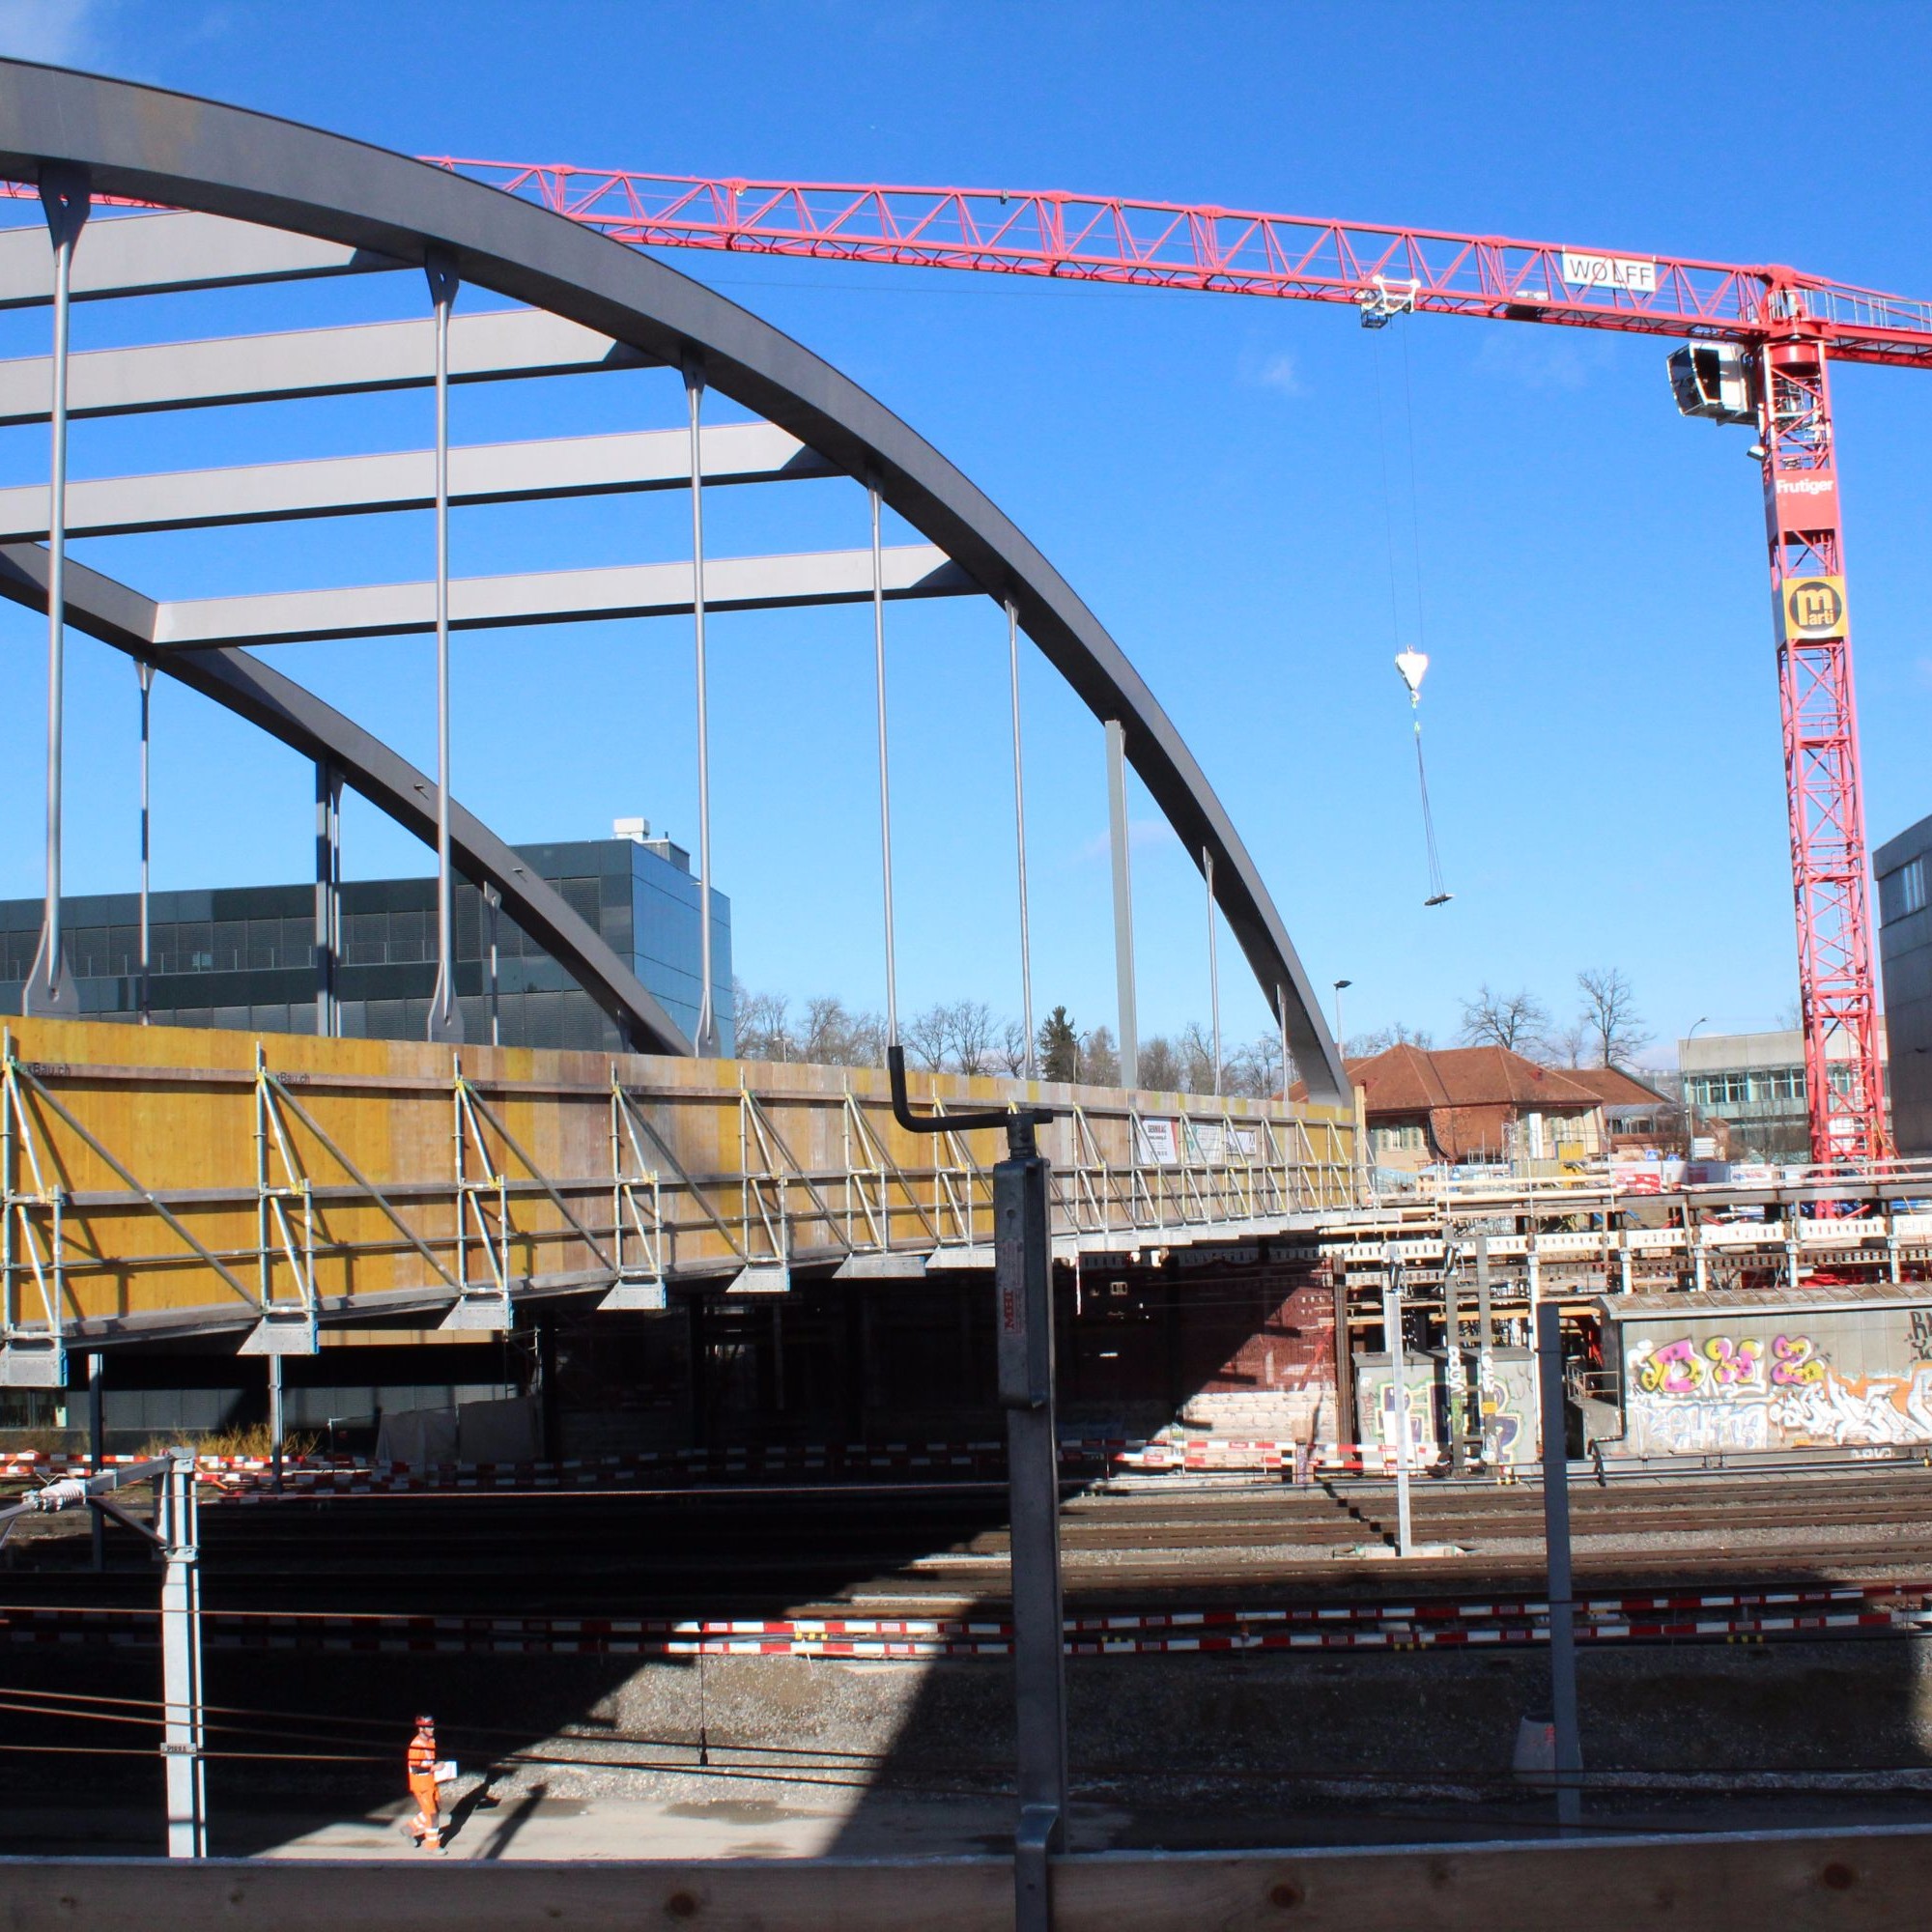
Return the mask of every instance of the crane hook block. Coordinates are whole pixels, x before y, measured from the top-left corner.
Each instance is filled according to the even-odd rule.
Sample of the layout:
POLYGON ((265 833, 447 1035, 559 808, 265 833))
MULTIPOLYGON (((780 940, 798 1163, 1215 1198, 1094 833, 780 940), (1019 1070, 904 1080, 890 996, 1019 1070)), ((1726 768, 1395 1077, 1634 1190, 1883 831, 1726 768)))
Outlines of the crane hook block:
POLYGON ((1430 662, 1428 655, 1406 648, 1395 657, 1395 666, 1409 693, 1412 704, 1419 700, 1420 689, 1430 662))

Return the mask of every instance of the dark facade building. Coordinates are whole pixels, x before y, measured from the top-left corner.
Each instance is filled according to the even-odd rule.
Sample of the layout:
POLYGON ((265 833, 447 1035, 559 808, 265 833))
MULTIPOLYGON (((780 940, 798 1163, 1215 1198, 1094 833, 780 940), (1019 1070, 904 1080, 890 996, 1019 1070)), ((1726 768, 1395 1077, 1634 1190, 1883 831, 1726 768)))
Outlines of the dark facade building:
POLYGON ((1900 1154, 1932 1154, 1932 911, 1928 911, 1928 885, 1932 885, 1932 817, 1926 817, 1878 848, 1873 858, 1878 889, 1879 939, 1888 1035, 1888 1055, 1893 1130, 1900 1154))
MULTIPOLYGON (((312 1034, 317 1018, 316 887, 301 884, 153 893, 150 902, 150 1012, 155 1023, 312 1034)), ((625 961, 689 1037, 696 1031, 700 989, 698 887, 684 850, 630 821, 611 839, 521 846, 518 852, 625 961)), ((456 986, 467 1039, 500 1044, 616 1051, 620 1044, 615 1025, 567 973, 471 885, 459 880, 454 898, 456 986)), ((433 876, 344 882, 340 889, 341 957, 336 976, 340 1033, 346 1037, 422 1038, 436 983, 436 883, 433 876)), ((63 950, 88 1018, 131 1021, 140 1013, 139 897, 124 895, 69 896, 63 908, 63 950)), ((0 1011, 17 1013, 40 936, 43 905, 33 899, 0 901, 0 1011)), ((724 1055, 734 1047, 729 900, 713 892, 714 1008, 724 1055)))

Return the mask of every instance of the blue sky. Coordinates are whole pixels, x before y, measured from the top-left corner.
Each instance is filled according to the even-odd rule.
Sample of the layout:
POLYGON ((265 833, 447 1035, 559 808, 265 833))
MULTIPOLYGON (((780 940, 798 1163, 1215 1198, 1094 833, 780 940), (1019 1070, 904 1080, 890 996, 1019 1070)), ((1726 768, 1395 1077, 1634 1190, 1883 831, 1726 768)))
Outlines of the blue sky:
MULTIPOLYGON (((1781 771, 1759 501, 1745 434, 1678 419, 1662 375, 1666 343, 1431 318, 1368 335, 1346 310, 1253 299, 1041 287, 1004 278, 683 255, 671 259, 826 354, 942 447, 1040 543, 1127 650, 1189 740, 1259 862, 1318 985, 1348 976, 1350 1031, 1401 1019, 1447 1038, 1476 984, 1529 985, 1565 1015, 1579 966, 1620 966, 1657 1035, 1773 1024, 1795 991, 1781 771), (1417 636, 1418 582, 1432 790, 1452 905, 1428 912, 1406 701, 1389 658, 1417 636)), ((1622 8, 856 5, 660 7, 0 1, 0 47, 217 96, 404 149, 718 174, 1071 187, 1803 267, 1915 295, 1932 293, 1922 121, 1932 36, 1917 8, 1673 5, 1622 8), (1767 47, 1802 48, 1802 95, 1765 79, 1767 47)), ((880 1003, 868 614, 855 610, 716 622, 714 843, 748 982, 880 1003)), ((594 836, 630 811, 695 842, 688 626, 670 622, 458 639, 456 788, 512 839, 594 836)), ((977 599, 891 615, 902 1005, 971 994, 1017 1009, 1002 622, 977 599)), ((1836 384, 1872 840, 1932 810, 1922 753, 1932 665, 1922 613, 1932 380, 1847 368, 1836 384)), ((1101 733, 1037 660, 1026 678, 1037 1003, 1112 1018, 1101 733)), ((295 761, 173 691, 158 700, 156 882, 180 885, 303 875, 310 778, 295 761)), ((96 544, 84 554, 163 594, 426 574, 427 518, 96 544)), ((75 473, 423 442, 430 422, 422 396, 77 426, 75 473)), ((73 645, 70 881, 75 891, 132 884, 133 673, 81 639, 73 645)), ((458 513, 455 569, 680 555, 679 505, 672 500, 458 513)), ((1207 1012, 1201 884, 1176 843, 1150 821, 1135 851, 1144 1032, 1207 1012)), ((475 440, 675 422, 675 384, 655 372, 606 384, 459 391, 455 434, 475 440)), ((433 752, 429 643, 409 640, 289 649, 285 665, 421 759, 433 752)), ((865 501, 849 483, 714 495, 718 551, 861 544, 865 501)), ((407 311, 415 292, 377 278, 266 296, 174 298, 168 325, 209 333, 407 311)), ((37 892, 40 771, 29 728, 0 777, 0 893, 37 892)), ((30 721, 42 706, 41 640, 30 619, 0 612, 0 700, 30 721)), ((365 810, 350 817, 352 873, 418 867, 421 854, 365 810)), ((1265 1009, 1223 943, 1229 1033, 1258 1031, 1265 1009)), ((0 432, 0 480, 43 475, 44 437, 0 432)), ((77 348, 156 327, 97 304, 78 312, 77 348)), ((0 355, 44 349, 45 312, 0 318, 0 355)))

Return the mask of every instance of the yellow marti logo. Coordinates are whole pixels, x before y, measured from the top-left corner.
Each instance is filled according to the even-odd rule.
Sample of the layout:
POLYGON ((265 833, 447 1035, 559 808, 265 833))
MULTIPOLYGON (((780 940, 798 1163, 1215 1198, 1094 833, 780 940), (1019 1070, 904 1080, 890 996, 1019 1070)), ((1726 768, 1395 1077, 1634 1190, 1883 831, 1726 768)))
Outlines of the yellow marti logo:
POLYGON ((1830 639, 1843 636, 1846 629, 1845 579, 1841 576, 1820 576, 1788 580, 1782 587, 1779 614, 1782 635, 1787 640, 1799 639, 1830 639))

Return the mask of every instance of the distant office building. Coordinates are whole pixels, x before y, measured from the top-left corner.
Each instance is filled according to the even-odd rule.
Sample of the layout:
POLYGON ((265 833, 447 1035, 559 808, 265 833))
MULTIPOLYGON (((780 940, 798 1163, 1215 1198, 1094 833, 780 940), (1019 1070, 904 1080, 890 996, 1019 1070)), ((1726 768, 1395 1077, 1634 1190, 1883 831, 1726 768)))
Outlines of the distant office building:
MULTIPOLYGON (((1694 1036, 1678 1041, 1679 1075, 1684 1101, 1702 1119, 1694 1131, 1703 1132, 1702 1121, 1720 1121, 1727 1130, 1731 1159, 1801 1162, 1810 1159, 1804 1035, 1796 1028, 1748 1034, 1694 1036)), ((1882 1016, 1879 1023, 1880 1052, 1884 1055, 1888 1021, 1882 1016)), ((1849 1044, 1839 1048, 1849 1062, 1849 1044)))
POLYGON ((1877 849, 1873 859, 1878 888, 1879 944, 1886 1011, 1890 1030, 1888 1059, 1895 1137, 1901 1154, 1932 1154, 1932 914, 1927 911, 1928 872, 1932 872, 1932 817, 1926 817, 1877 849))
MULTIPOLYGON (((308 1034, 316 1031, 315 886, 304 884, 154 893, 150 900, 151 1012, 155 1023, 308 1034)), ((622 958, 688 1037, 696 1035, 700 989, 698 891, 686 852, 638 821, 619 821, 619 838, 525 846, 518 853, 622 958)), ((454 898, 456 982, 466 1039, 489 1043, 494 1010, 502 1045, 617 1051, 617 1027, 565 971, 469 884, 458 881, 454 898), (493 925, 496 959, 494 990, 489 968, 493 925)), ((436 881, 430 876, 341 884, 340 1033, 350 1037, 423 1037, 436 980, 436 881)), ((63 949, 86 1018, 133 1021, 139 1012, 138 895, 71 895, 63 902, 63 949)), ((0 901, 0 1011, 17 1013, 40 936, 43 904, 32 899, 0 901)), ((714 1006, 724 1054, 734 1044, 729 900, 713 893, 714 1006)))

